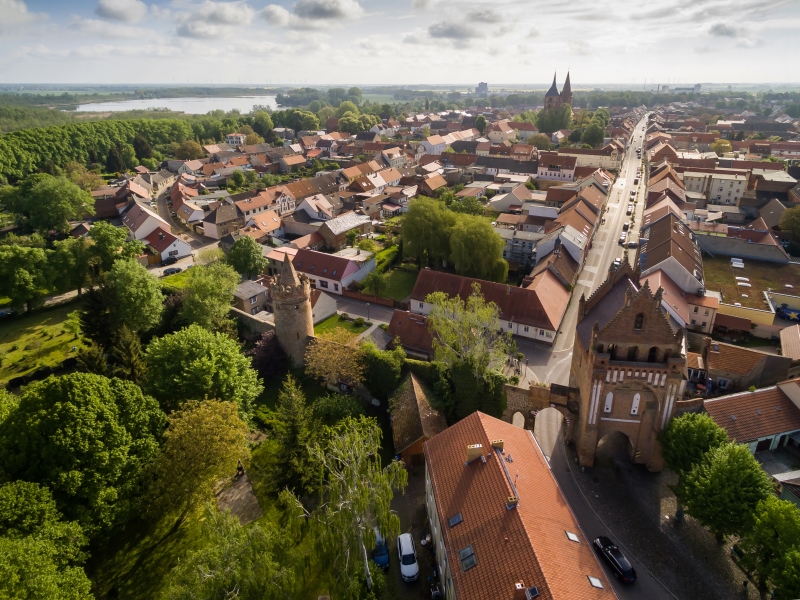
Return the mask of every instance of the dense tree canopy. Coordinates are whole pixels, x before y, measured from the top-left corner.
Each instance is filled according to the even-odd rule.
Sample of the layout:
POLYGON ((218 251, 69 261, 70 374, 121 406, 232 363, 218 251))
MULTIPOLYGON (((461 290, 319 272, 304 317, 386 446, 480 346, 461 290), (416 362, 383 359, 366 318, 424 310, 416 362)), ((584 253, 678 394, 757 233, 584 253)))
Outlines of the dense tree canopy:
POLYGON ((139 240, 126 241, 128 232, 125 228, 116 227, 105 221, 99 221, 92 227, 88 235, 92 242, 91 249, 92 258, 91 262, 100 273, 110 271, 115 261, 122 259, 130 259, 140 255, 144 252, 144 244, 139 240))
POLYGON ((183 301, 180 313, 182 319, 191 324, 197 324, 207 329, 214 330, 223 330, 227 322, 235 290, 239 283, 240 277, 233 267, 219 260, 213 260, 207 264, 196 264, 189 272, 187 290, 187 294, 183 301))
POLYGON ((32 383, 25 388, 18 406, 0 426, 0 466, 7 477, 39 483, 50 488, 60 511, 69 518, 77 520, 88 531, 93 533, 111 526, 127 513, 135 499, 142 467, 153 457, 158 447, 157 440, 163 426, 164 416, 153 399, 142 394, 141 390, 130 382, 82 373, 75 373, 32 383))
POLYGON ((256 372, 251 366, 249 358, 244 356, 236 342, 224 334, 210 332, 197 325, 191 325, 181 331, 152 340, 146 350, 147 375, 144 388, 158 400, 165 411, 170 412, 178 409, 188 400, 219 400, 236 402, 242 417, 249 419, 252 412, 252 403, 264 388, 256 372))
POLYGON ((687 512, 709 528, 720 542, 725 535, 745 533, 752 524, 758 503, 767 498, 772 490, 769 478, 750 452, 748 446, 729 443, 710 450, 704 457, 701 463, 693 468, 684 479, 684 495, 687 512))
POLYGON ((49 291, 53 280, 51 269, 48 260, 48 252, 40 248, 27 247, 16 245, 4 246, 0 247, 0 294, 9 298, 13 307, 20 307, 24 306, 29 310, 41 304, 44 297, 49 291))
POLYGON ((163 299, 160 282, 135 260, 117 260, 105 277, 105 283, 113 299, 111 309, 114 319, 119 326, 125 325, 134 332, 142 332, 147 331, 159 323, 163 309, 163 299))
POLYGON ((240 274, 248 278, 256 277, 266 270, 267 261, 262 252, 262 246, 255 241, 251 236, 243 235, 232 245, 226 257, 226 261, 240 274))
POLYGON ((743 559, 750 570, 758 579, 762 587, 771 579, 780 579, 781 559, 793 549, 800 549, 800 509, 793 503, 770 495, 756 507, 753 526, 741 539, 740 546, 744 554, 743 559))

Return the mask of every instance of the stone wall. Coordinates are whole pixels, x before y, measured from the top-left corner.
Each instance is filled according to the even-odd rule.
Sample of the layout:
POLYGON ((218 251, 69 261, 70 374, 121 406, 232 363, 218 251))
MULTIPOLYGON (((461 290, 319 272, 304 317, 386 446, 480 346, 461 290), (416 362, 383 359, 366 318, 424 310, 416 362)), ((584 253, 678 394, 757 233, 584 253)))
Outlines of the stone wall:
POLYGON ((242 326, 244 337, 248 339, 254 339, 266 332, 275 329, 274 323, 262 320, 256 316, 232 307, 231 310, 231 316, 238 319, 242 326))

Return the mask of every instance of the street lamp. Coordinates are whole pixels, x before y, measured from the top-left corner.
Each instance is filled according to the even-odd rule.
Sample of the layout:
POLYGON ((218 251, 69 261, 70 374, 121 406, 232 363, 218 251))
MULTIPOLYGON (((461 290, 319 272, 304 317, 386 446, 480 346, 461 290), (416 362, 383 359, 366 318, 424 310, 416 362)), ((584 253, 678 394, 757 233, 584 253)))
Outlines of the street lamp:
POLYGON ((369 311, 370 303, 367 302, 366 304, 367 316, 367 321, 371 320, 370 319, 369 315, 369 311))

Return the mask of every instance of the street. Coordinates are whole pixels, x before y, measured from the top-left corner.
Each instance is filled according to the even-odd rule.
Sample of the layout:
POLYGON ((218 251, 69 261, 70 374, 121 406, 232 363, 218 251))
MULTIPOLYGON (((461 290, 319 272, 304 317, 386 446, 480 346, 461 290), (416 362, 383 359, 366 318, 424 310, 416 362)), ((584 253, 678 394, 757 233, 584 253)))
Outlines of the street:
POLYGON ((549 459, 551 469, 559 486, 589 543, 595 538, 601 535, 607 535, 615 542, 632 564, 637 574, 637 581, 629 585, 623 584, 614 577, 612 572, 604 562, 599 560, 620 599, 671 600, 677 598, 650 574, 629 550, 624 547, 624 542, 606 527, 587 502, 573 477, 571 469, 579 467, 570 465, 564 445, 562 422, 563 418, 559 412, 553 409, 547 409, 539 412, 537 416, 534 434, 543 452, 549 459))
MULTIPOLYGON (((531 364, 543 364, 543 351, 549 354, 543 368, 535 372, 537 379, 549 383, 568 385, 572 350, 577 322, 577 312, 579 300, 582 294, 587 298, 605 280, 613 260, 622 257, 627 250, 617 243, 624 224, 630 217, 626 213, 631 191, 636 191, 637 202, 634 208, 636 217, 635 224, 629 232, 629 239, 638 240, 638 228, 644 208, 643 177, 638 186, 634 184, 637 169, 642 163, 636 155, 636 148, 642 146, 643 136, 641 129, 647 122, 646 116, 636 124, 618 176, 609 193, 606 205, 605 222, 598 226, 589 252, 571 296, 570 303, 562 321, 558 336, 552 349, 529 348, 531 355, 521 348, 531 364)), ((628 255, 631 262, 635 257, 635 249, 629 249, 628 255)))

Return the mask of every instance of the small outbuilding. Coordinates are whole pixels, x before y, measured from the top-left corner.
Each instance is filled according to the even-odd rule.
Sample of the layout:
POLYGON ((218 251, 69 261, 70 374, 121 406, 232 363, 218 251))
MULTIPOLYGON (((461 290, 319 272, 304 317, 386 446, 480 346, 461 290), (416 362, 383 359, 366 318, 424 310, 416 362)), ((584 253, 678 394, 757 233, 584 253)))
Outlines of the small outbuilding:
POLYGON ((392 429, 395 452, 409 466, 422 466, 424 462, 423 443, 447 428, 447 423, 443 413, 432 407, 429 401, 430 393, 418 377, 411 372, 401 383, 391 401, 392 429))

